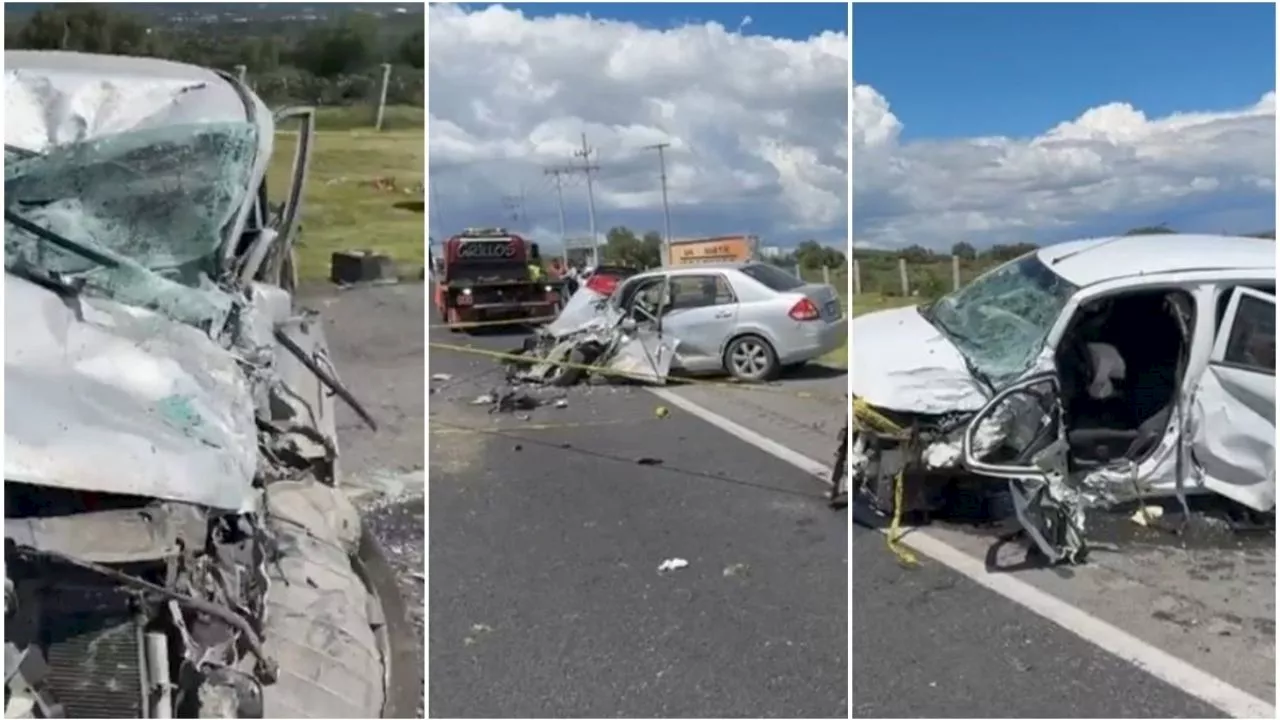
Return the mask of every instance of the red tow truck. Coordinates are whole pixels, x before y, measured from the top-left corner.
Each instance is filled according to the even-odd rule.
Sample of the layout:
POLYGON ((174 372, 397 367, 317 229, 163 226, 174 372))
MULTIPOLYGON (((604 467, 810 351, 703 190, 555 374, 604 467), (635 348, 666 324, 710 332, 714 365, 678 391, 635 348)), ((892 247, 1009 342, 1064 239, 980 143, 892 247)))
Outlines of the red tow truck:
POLYGON ((470 323, 526 319, 532 323, 547 323, 557 315, 562 301, 559 280, 545 277, 534 279, 529 267, 540 263, 537 245, 502 228, 471 228, 445 241, 434 293, 435 305, 442 321, 454 332, 465 330, 470 323))

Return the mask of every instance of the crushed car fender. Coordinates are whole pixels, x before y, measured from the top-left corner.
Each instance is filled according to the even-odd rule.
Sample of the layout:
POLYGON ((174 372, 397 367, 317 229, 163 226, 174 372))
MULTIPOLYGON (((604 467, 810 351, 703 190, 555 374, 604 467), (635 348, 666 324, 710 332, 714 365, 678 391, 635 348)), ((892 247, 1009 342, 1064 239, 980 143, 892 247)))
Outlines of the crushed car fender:
POLYGON ((6 391, 5 478, 50 487, 151 497, 198 504, 233 512, 252 511, 257 499, 251 488, 257 464, 258 436, 249 389, 235 357, 199 331, 147 310, 83 296, 72 306, 45 289, 11 275, 5 283, 5 369, 6 391))

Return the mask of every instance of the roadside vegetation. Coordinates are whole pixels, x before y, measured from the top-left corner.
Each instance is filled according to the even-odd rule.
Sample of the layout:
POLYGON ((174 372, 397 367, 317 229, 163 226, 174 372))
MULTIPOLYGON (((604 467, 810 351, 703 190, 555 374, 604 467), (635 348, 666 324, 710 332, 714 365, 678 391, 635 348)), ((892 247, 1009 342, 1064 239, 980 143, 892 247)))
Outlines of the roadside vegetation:
MULTIPOLYGON (((413 126, 412 117, 422 118, 422 108, 387 108, 387 116, 399 119, 405 129, 376 132, 371 129, 324 129, 353 127, 354 108, 320 108, 315 137, 297 247, 300 279, 304 282, 324 281, 328 277, 331 256, 334 251, 358 249, 384 253, 395 260, 403 275, 415 278, 424 261, 423 204, 425 141, 421 119, 413 126)), ((283 131, 278 134, 268 176, 269 187, 286 187, 294 156, 296 133, 283 131)))

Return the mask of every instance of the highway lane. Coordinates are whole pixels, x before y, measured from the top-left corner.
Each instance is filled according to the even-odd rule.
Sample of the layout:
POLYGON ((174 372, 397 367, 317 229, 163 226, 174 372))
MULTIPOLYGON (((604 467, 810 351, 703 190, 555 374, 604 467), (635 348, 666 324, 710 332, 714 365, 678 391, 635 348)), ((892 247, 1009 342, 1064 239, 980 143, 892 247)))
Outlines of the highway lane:
MULTIPOLYGON (((846 717, 847 711, 846 515, 825 508, 822 485, 813 478, 678 409, 658 418, 659 399, 639 387, 581 387, 566 392, 567 408, 541 407, 522 419, 514 413, 491 414, 471 401, 501 384, 492 360, 434 348, 429 359, 431 382, 429 429, 430 709, 433 716, 587 717, 846 717), (659 564, 674 557, 689 561, 684 569, 659 574, 659 564)), ((432 330, 431 342, 461 342, 499 350, 518 346, 518 337, 471 337, 432 330)))
MULTIPOLYGON (((502 428, 502 436, 432 426, 432 703, 439 703, 436 714, 826 716, 834 703, 842 708, 845 653, 836 662, 809 657, 832 655, 836 644, 775 657, 738 658, 777 646, 764 629, 794 627, 798 622, 777 609, 821 614, 822 620, 803 629, 829 639, 844 607, 842 582, 822 580, 826 603, 807 604, 805 592, 795 593, 794 562, 813 563, 797 533, 823 532, 823 540, 811 540, 824 553, 825 572, 853 567, 853 603, 846 624, 854 643, 847 657, 854 688, 849 708, 854 717, 1221 717, 1224 714, 927 557, 919 568, 904 570, 887 550, 881 535, 859 527, 844 531, 847 515, 825 515, 813 479, 683 412, 659 421, 652 412, 661 401, 641 388, 594 387, 567 392, 569 407, 531 412, 527 421, 466 404, 477 395, 501 385, 490 359, 433 351, 430 372, 452 375, 433 395, 431 417, 465 427, 502 428), (769 568, 750 574, 750 591, 723 583, 738 565, 769 568), (667 577, 655 572, 665 557, 686 557, 692 566, 667 577), (839 518, 842 531, 852 533, 847 563, 830 518, 839 518), (783 549, 751 560, 740 557, 741 547, 783 549), (822 682, 806 682, 804 667, 828 668, 822 682), (715 607, 730 607, 752 621, 734 622, 715 607), (708 652, 709 644, 734 650, 726 659, 708 652), (672 684, 670 658, 685 671, 672 684), (709 555, 693 557, 683 547, 709 548, 709 555), (684 642, 691 635, 709 634, 704 643, 684 642), (641 458, 658 458, 662 466, 636 463, 641 458), (490 677, 501 677, 496 688, 484 688, 490 677), (724 670, 707 678, 709 663, 724 670)), ((806 428, 804 414, 796 410, 807 399, 698 387, 675 391, 824 463, 824 432, 806 428), (776 428, 782 415, 794 437, 776 428)), ((465 342, 493 350, 519 346, 519 336, 478 337, 432 332, 432 342, 465 342)), ((820 420, 814 403, 801 407, 820 420)))

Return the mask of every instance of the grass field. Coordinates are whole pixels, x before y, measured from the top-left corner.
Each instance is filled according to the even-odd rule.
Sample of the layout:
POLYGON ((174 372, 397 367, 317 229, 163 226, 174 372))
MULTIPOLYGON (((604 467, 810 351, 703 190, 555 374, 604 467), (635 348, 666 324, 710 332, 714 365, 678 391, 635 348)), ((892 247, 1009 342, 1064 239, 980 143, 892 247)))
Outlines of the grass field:
POLYGON ((857 316, 869 312, 915 304, 919 302, 919 298, 914 298, 894 296, 888 296, 877 294, 863 294, 856 297, 852 307, 852 316, 857 316))
MULTIPOLYGON (((391 129, 378 133, 372 129, 372 110, 366 107, 320 108, 317 117, 317 132, 313 143, 309 176, 303 202, 302 229, 297 246, 300 278, 303 282, 322 281, 328 278, 331 252, 350 248, 387 253, 400 265, 416 273, 423 263, 425 242, 423 215, 425 146, 424 125, 425 111, 421 108, 388 107, 383 125, 391 129)), ((296 136, 292 131, 278 133, 267 180, 276 200, 283 197, 292 165, 296 136)))

